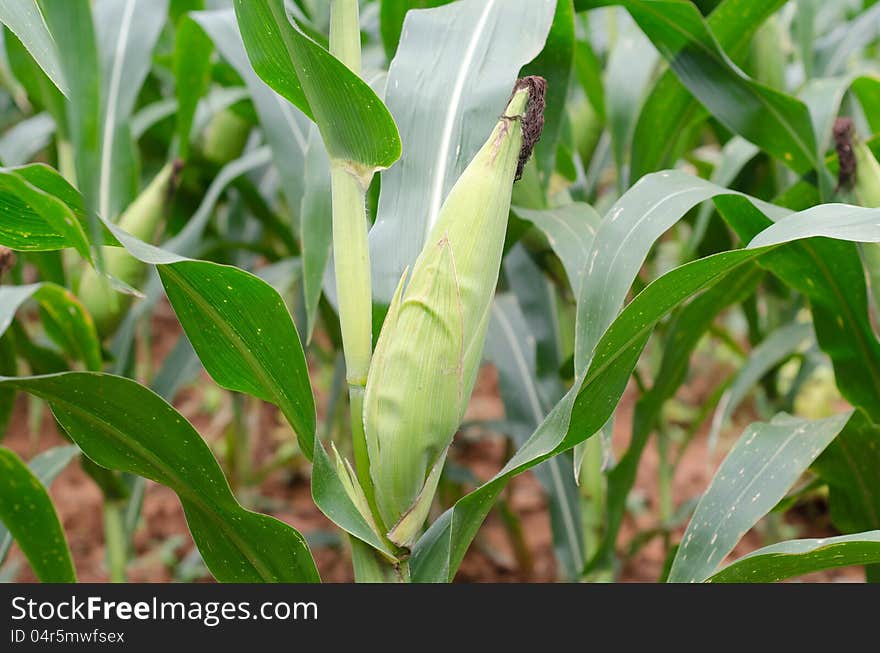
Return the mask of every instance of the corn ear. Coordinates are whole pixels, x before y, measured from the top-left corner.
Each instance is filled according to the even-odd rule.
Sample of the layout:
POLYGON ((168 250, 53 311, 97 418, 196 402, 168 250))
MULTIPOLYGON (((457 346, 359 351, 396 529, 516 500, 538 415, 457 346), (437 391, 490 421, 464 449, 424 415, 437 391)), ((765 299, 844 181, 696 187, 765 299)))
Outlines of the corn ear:
MULTIPOLYGON (((146 242, 152 242, 155 238, 165 212, 169 192, 177 164, 167 164, 121 216, 118 225, 125 231, 146 242)), ((85 265, 79 279, 78 296, 94 319, 99 335, 106 336, 112 334, 132 301, 132 296, 116 291, 107 277, 99 274, 92 267, 85 265)), ((130 286, 139 286, 147 267, 120 247, 103 247, 103 255, 105 270, 108 275, 130 286)))
MULTIPOLYGON (((854 190, 859 203, 863 206, 870 208, 880 208, 880 162, 876 159, 868 146, 863 142, 858 142, 853 145, 856 163, 856 179, 854 190)), ((861 249, 876 307, 880 311, 880 243, 862 243, 861 249)))
POLYGON ((880 208, 880 163, 874 156, 868 145, 863 142, 853 143, 856 165, 856 180, 854 189, 860 205, 870 208, 880 208))
POLYGON ((408 280, 404 274, 391 305, 376 346, 367 381, 364 411, 364 423, 375 499, 383 522, 391 528, 387 536, 394 544, 409 549, 426 519, 447 451, 466 409, 482 356, 491 301, 497 284, 513 184, 540 131, 544 83, 539 77, 519 81, 505 113, 486 142, 449 193, 408 280), (524 126, 528 134, 524 148, 524 126))
POLYGON ((458 424, 462 400, 463 316, 451 246, 448 240, 444 239, 429 249, 428 256, 420 257, 406 291, 389 315, 388 332, 383 327, 368 377, 365 401, 365 429, 371 473, 378 508, 385 524, 394 525, 410 509, 421 491, 428 473, 449 441, 458 424))
POLYGON ((781 22, 778 16, 772 14, 756 31, 751 43, 751 57, 754 70, 754 79, 776 90, 783 90, 785 86, 786 53, 780 46, 785 37, 781 22))
POLYGON ((251 129, 251 125, 243 118, 230 109, 226 109, 215 114, 206 126, 201 139, 201 154, 207 161, 219 165, 223 165, 241 156, 246 146, 251 129))

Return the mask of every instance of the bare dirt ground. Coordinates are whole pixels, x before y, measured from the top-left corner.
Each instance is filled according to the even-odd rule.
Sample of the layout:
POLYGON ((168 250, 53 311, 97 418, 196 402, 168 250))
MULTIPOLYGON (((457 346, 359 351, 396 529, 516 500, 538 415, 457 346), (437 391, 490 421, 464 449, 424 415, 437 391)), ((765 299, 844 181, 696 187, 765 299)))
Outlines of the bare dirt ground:
MULTIPOLYGON (((519 559, 497 510, 492 512, 467 554, 456 580, 460 582, 552 582, 557 580, 548 512, 541 488, 534 476, 526 474, 513 480, 503 496, 521 524, 530 560, 519 559)), ((255 487, 246 487, 237 493, 245 506, 268 513, 298 529, 310 539, 318 568, 325 582, 351 582, 353 577, 346 547, 329 521, 320 513, 311 500, 307 467, 295 461, 270 474, 255 487)), ((141 520, 134 538, 134 551, 128 570, 130 582, 166 582, 182 578, 180 563, 194 549, 180 505, 173 492, 150 481, 146 491, 141 520)), ((101 493, 75 462, 54 481, 49 491, 67 534, 79 580, 89 582, 107 581, 102 522, 101 493)), ((193 387, 183 391, 174 403, 221 455, 225 428, 231 413, 229 393, 217 392, 206 375, 193 387)), ((677 506, 704 492, 722 455, 752 416, 745 413, 730 430, 730 437, 710 457, 703 431, 688 448, 673 478, 672 491, 677 506)), ((628 515, 618 541, 618 551, 626 552, 635 534, 656 527, 659 455, 653 441, 643 456, 634 490, 643 501, 638 515, 628 515)), ((43 410, 39 428, 28 428, 28 399, 20 397, 4 444, 28 460, 41 451, 65 443, 47 410, 43 410)), ((481 480, 486 480, 503 465, 507 451, 502 437, 487 437, 475 441, 458 439, 452 458, 481 480)), ((261 405, 249 423, 254 464, 258 466, 270 461, 291 435, 272 406, 261 405)), ((655 537, 624 561, 618 580, 626 582, 655 582, 661 573, 667 555, 662 537, 655 537)), ((469 410, 468 419, 500 419, 503 415, 494 369, 483 369, 469 410)), ((693 380, 679 398, 696 406, 707 397, 720 371, 698 357, 691 372, 693 380)), ((834 534, 820 508, 809 519, 790 513, 784 526, 799 537, 819 537, 834 534)), ((616 455, 627 447, 635 393, 630 388, 618 410, 613 443, 616 455)), ((179 330, 168 307, 156 316, 153 333, 167 334, 152 347, 158 361, 169 351, 179 330)), ((864 578, 860 569, 841 569, 798 579, 817 582, 858 582, 864 578)), ((755 530, 747 534, 732 555, 736 558, 765 544, 762 534, 755 530)), ((20 552, 13 547, 11 563, 20 565, 17 580, 25 582, 35 580, 20 552)), ((670 539, 677 541, 685 528, 686 520, 670 539)), ((196 574, 195 580, 208 580, 207 576, 196 574)), ((324 409, 319 395, 319 417, 324 409)))

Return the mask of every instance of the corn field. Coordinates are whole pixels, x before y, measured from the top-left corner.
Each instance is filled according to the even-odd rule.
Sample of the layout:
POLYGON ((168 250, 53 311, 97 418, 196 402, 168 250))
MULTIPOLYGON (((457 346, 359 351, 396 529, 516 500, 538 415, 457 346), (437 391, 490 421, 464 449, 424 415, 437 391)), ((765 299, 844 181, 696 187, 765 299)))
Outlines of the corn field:
POLYGON ((880 2, 867 0, 0 0, 0 560, 4 582, 146 581, 439 583, 458 582, 880 582, 880 2))

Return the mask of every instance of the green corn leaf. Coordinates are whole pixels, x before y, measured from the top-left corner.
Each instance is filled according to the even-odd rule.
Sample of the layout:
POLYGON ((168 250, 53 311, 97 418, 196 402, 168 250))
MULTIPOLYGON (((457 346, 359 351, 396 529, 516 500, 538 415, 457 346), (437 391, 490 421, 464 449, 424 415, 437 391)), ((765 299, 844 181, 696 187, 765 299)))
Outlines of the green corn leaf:
MULTIPOLYGON (((850 243, 802 241, 764 259, 771 270, 780 268, 773 261, 788 262, 786 280, 801 286, 808 295, 820 303, 818 319, 836 331, 837 316, 842 315, 847 322, 847 330, 832 332, 822 341, 837 363, 846 365, 845 377, 839 377, 842 388, 851 389, 850 398, 858 397, 861 405, 876 406, 870 372, 877 364, 876 341, 871 334, 863 291, 858 290, 861 275, 857 258, 851 258, 852 266, 848 266, 845 250, 856 250, 850 243), (831 273, 821 261, 838 260, 837 267, 847 266, 847 276, 831 273), (796 268, 789 262, 802 251, 811 252, 817 249, 829 251, 806 255, 806 261, 796 268), (806 284, 805 269, 816 269, 812 278, 822 279, 822 283, 806 284), (823 321, 822 305, 834 306, 833 317, 823 321), (860 344, 868 348, 867 354, 859 349, 860 344)), ((594 290, 586 304, 580 316, 584 320, 597 318, 604 309, 595 303, 605 299, 622 301, 621 288, 630 284, 635 275, 636 266, 629 267, 620 286, 609 296, 608 288, 626 264, 626 257, 631 255, 641 261, 644 254, 631 246, 618 246, 630 234, 642 239, 642 246, 648 246, 659 232, 669 227, 669 222, 657 224, 659 228, 648 237, 646 233, 657 216, 675 202, 684 200, 680 212, 691 204, 687 196, 697 190, 682 178, 683 185, 672 184, 662 190, 651 192, 650 185, 658 179, 656 175, 647 178, 627 195, 627 205, 613 209, 608 215, 614 216, 619 208, 625 209, 617 218, 618 227, 606 219, 597 238, 600 250, 607 249, 609 243, 618 268, 605 275, 603 266, 597 266, 598 273, 590 281, 594 290), (641 225, 628 220, 626 210, 635 206, 630 202, 638 202, 643 208, 637 211, 636 219, 641 225), (671 202, 670 197, 677 194, 678 198, 671 202)), ((634 448, 612 472, 609 478, 609 491, 613 504, 609 509, 612 520, 620 520, 626 496, 633 481, 641 450, 650 433, 650 429, 637 428, 634 448)), ((717 201, 725 206, 744 204, 743 199, 721 198, 717 201)), ((614 539, 605 540, 605 560, 611 553, 614 539)), ((759 228, 772 224, 768 218, 761 216, 759 228)), ((861 222, 861 229, 870 224, 868 219, 861 222)), ((756 216, 760 214, 753 207, 750 212, 756 216)), ((608 533, 617 532, 613 524, 608 533)), ((732 221, 731 213, 722 212, 732 221)), ((635 426, 645 426, 640 419, 635 426)), ((608 252, 599 251, 600 258, 608 252)), ((838 207, 838 214, 846 212, 838 207)))
POLYGON ((434 522, 413 550, 412 571, 414 580, 426 582, 450 582, 471 540, 497 497, 510 478, 574 446, 602 428, 612 414, 624 390, 641 352, 655 324, 663 317, 697 293, 756 259, 767 250, 737 250, 702 259, 673 270, 651 284, 628 305, 601 340, 591 366, 586 375, 580 376, 573 387, 551 411, 526 443, 494 478, 459 501, 434 522))
POLYGON ((831 77, 841 73, 852 56, 862 50, 877 38, 877 27, 880 22, 880 6, 869 7, 870 3, 865 3, 866 9, 849 22, 840 25, 835 38, 827 39, 828 47, 818 48, 817 59, 818 76, 825 77, 831 77))
MULTIPOLYGON (((632 166, 631 178, 636 181, 646 174, 674 164, 681 142, 682 135, 688 132, 691 126, 703 120, 709 115, 707 111, 681 81, 673 70, 668 70, 657 81, 640 114, 633 139, 632 166)), ((760 3, 749 0, 723 0, 707 19, 708 26, 721 48, 735 56, 747 46, 757 28, 784 4, 786 0, 768 0, 760 3)))
POLYGON ((607 119, 618 176, 618 188, 623 189, 629 186, 632 179, 628 172, 628 154, 633 144, 634 130, 639 111, 660 58, 655 45, 639 29, 628 15, 620 11, 618 17, 621 24, 621 33, 612 46, 605 72, 604 83, 607 119))
POLYGON ((0 22, 8 27, 24 45, 45 73, 63 94, 69 95, 70 91, 63 74, 63 68, 60 62, 60 48, 43 21, 39 6, 36 0, 1 0, 0 5, 0 22))
POLYGON ((821 166, 807 108, 796 99, 762 85, 745 76, 729 59, 699 12, 689 0, 664 0, 660 2, 646 2, 642 0, 625 0, 622 4, 663 54, 681 81, 702 104, 725 126, 759 146, 797 172, 804 172, 821 166))
POLYGON ((380 11, 380 30, 383 46, 389 60, 393 59, 398 47, 403 29, 406 13, 411 10, 437 7, 449 3, 453 0, 382 0, 380 11))
POLYGON ((607 475, 607 522, 601 546, 591 562, 591 567, 612 564, 617 538, 626 510, 626 503, 635 482, 639 464, 650 436, 655 430, 665 402, 672 398, 685 381, 692 353, 719 313, 728 307, 744 300, 754 292, 765 273, 756 265, 746 265, 740 273, 723 279, 682 309, 671 321, 662 343, 663 356, 651 389, 640 397, 634 410, 631 440, 627 451, 607 475))
MULTIPOLYGON (((177 260, 181 257, 198 255, 203 242, 203 234, 213 214, 215 208, 230 184, 243 175, 256 171, 268 165, 271 161, 271 152, 269 147, 261 147, 247 153, 225 165, 218 173, 208 188, 198 208, 181 231, 162 245, 163 251, 175 253, 178 257, 169 257, 170 261, 177 260)), ((147 283, 143 293, 145 297, 130 310, 117 330, 112 345, 111 352, 115 358, 114 373, 123 373, 129 366, 136 326, 139 320, 150 311, 163 294, 162 284, 155 274, 147 283)))
MULTIPOLYGON (((578 299, 577 333, 575 363, 576 371, 581 372, 589 361, 592 349, 619 311, 634 280, 654 243, 688 211, 700 203, 721 194, 729 194, 733 192, 703 180, 675 170, 649 175, 643 178, 611 208, 600 223, 590 251, 583 263, 583 280, 578 299)), ((776 218, 786 215, 787 210, 754 200, 760 208, 776 218)))
POLYGON ((314 449, 315 411, 304 353, 289 313, 280 295, 262 280, 237 268, 198 261, 183 261, 158 268, 170 302, 205 368, 218 384, 230 389, 247 393, 278 405, 299 437, 302 448, 307 455, 314 449))
MULTIPOLYGON (((817 341, 833 362, 838 387, 845 398, 876 420, 880 420, 880 343, 871 326, 865 277, 855 244, 822 238, 812 238, 794 243, 783 250, 762 260, 762 264, 775 275, 810 299, 817 341)), ((791 215, 775 224, 736 197, 720 197, 715 200, 719 211, 744 240, 753 239, 749 247, 758 246, 771 241, 780 242, 809 223, 815 227, 809 232, 811 236, 828 236, 836 232, 843 237, 874 239, 871 224, 876 225, 877 210, 831 204, 818 206, 792 215, 801 216, 802 220, 797 226, 790 222, 791 215), (834 231, 835 215, 840 219, 840 232, 834 231)))
POLYGON ((855 80, 853 84, 852 91, 858 99, 873 134, 880 132, 880 77, 876 76, 864 76, 855 80))
POLYGON ((342 482, 335 466, 328 456, 322 444, 318 441, 314 453, 312 480, 312 495, 315 503, 325 515, 341 528, 359 540, 368 544, 377 551, 381 552, 391 561, 395 560, 395 553, 388 544, 375 531, 352 500, 342 482))
POLYGON ((517 207, 512 207, 512 212, 516 217, 530 222, 543 232, 549 243, 562 263, 574 292, 579 293, 584 268, 583 262, 589 254, 595 234, 602 218, 590 205, 582 203, 573 203, 560 207, 541 210, 534 210, 517 207))
POLYGON ((769 226, 750 242, 749 247, 762 247, 790 241, 793 235, 802 231, 803 221, 810 220, 811 237, 820 237, 835 238, 857 242, 880 242, 880 235, 877 221, 880 210, 839 204, 823 204, 782 219, 769 226))
MULTIPOLYGON (((190 260, 174 253, 142 242, 104 219, 102 223, 133 257, 145 263, 157 265, 169 299, 207 371, 224 387, 249 393, 278 405, 296 432, 307 456, 314 450, 315 410, 302 346, 289 313, 280 295, 262 280, 242 270, 209 262, 190 260)), ((171 250, 187 250, 198 237, 203 224, 197 224, 195 217, 170 244, 171 250)), ((53 177, 44 185, 64 194, 71 188, 52 169, 41 167, 41 172, 53 177)))
POLYGON ((806 79, 812 79, 815 75, 815 66, 814 47, 817 34, 816 29, 817 10, 821 4, 820 0, 797 0, 797 10, 792 27, 792 36, 795 41, 799 56, 804 68, 806 79))
MULTIPOLYGON (((28 464, 29 470, 44 487, 49 488, 54 480, 80 452, 78 447, 71 445, 54 447, 34 457, 28 464)), ((0 522, 0 565, 4 561, 13 542, 13 536, 5 526, 0 522)))
POLYGON ((101 68, 90 0, 37 0, 49 31, 55 39, 59 52, 70 53, 76 52, 76 56, 66 56, 59 62, 68 87, 67 126, 73 148, 77 186, 84 197, 90 235, 93 241, 98 240, 101 232, 100 223, 98 219, 101 140, 100 118, 101 114, 101 68))
POLYGON ((880 528, 880 488, 875 480, 880 459, 880 426, 874 425, 863 413, 857 412, 844 430, 816 461, 814 468, 829 487, 832 522, 844 533, 856 533, 863 530, 880 528))
POLYGON ((723 427, 746 396, 765 375, 803 347, 805 342, 813 337, 812 325, 803 323, 794 323, 782 327, 771 334, 751 352, 745 363, 737 372, 729 388, 725 391, 720 400, 712 422, 708 438, 711 447, 717 440, 723 427))
POLYGON ((76 582, 76 577, 65 535, 53 505, 44 486, 31 470, 10 450, 0 446, 0 519, 26 556, 37 578, 43 582, 70 583, 76 582))
POLYGON ((674 560, 667 582, 702 582, 711 575, 744 534, 779 502, 808 467, 846 425, 853 413, 846 413, 823 420, 809 421, 781 414, 768 423, 756 423, 747 428, 722 463, 697 506, 674 560))
POLYGON ((828 538, 795 540, 774 544, 760 549, 735 561, 706 580, 713 583, 770 583, 810 573, 839 567, 880 563, 880 530, 828 538))
MULTIPOLYGON (((138 95, 151 68, 153 51, 168 15, 169 0, 97 0, 93 6, 96 38, 101 67, 101 115, 100 136, 101 152, 98 176, 98 212, 104 218, 115 220, 135 197, 139 189, 139 167, 130 127, 130 121, 138 95)), ((210 59, 202 52, 198 56, 210 59)))
POLYGON ((177 115, 177 135, 179 140, 180 156, 184 161, 188 158, 193 123, 199 101, 209 86, 211 62, 210 54, 213 48, 213 43, 197 22, 188 16, 183 16, 177 26, 174 55, 175 89, 178 106, 177 115))
POLYGON ((408 13, 398 52, 388 73, 386 103, 398 123, 406 157, 384 174, 375 223, 370 233, 370 246, 374 297, 387 305, 405 268, 413 265, 424 245, 447 194, 491 131, 522 67, 541 52, 553 19, 555 2, 546 0, 466 0, 433 9, 408 13), (430 75, 424 74, 424 61, 439 62, 430 75))
POLYGON ((37 171, 41 166, 37 164, 26 168, 0 169, 0 205, 4 213, 4 220, 0 228, 0 244, 19 251, 50 251, 72 246, 85 260, 91 260, 89 229, 84 217, 75 213, 66 203, 53 194, 47 193, 46 189, 28 178, 27 171, 37 171))
POLYGON ((16 312, 27 300, 34 299, 39 306, 43 325, 50 338, 63 349, 71 359, 83 362, 89 370, 96 371, 102 368, 101 346, 93 320, 81 303, 70 291, 55 284, 47 282, 22 286, 0 286, 0 335, 3 335, 11 324, 16 312))
POLYGON ((35 107, 43 109, 52 116, 56 128, 58 132, 59 139, 68 142, 66 99, 64 95, 47 75, 16 35, 7 29, 4 32, 4 43, 9 69, 16 81, 20 84, 35 107))
POLYGON ((401 144, 397 129, 389 111, 368 85, 338 60, 292 25, 286 13, 283 0, 235 0, 235 10, 242 36, 254 69, 269 86, 296 106, 317 123, 331 158, 349 164, 359 175, 390 167, 401 155, 401 144))
POLYGON ((307 340, 311 338, 317 318, 324 276, 330 258, 332 243, 332 214, 330 168, 330 161, 319 139, 318 129, 313 127, 309 134, 305 165, 305 189, 301 204, 302 230, 303 288, 307 320, 307 340))
POLYGON ((579 39, 576 43, 575 50, 575 71, 578 82, 583 89, 600 122, 604 124, 606 116, 606 109, 605 92, 602 77, 602 65, 592 46, 589 41, 579 39))
MULTIPOLYGON (((515 444, 520 447, 548 414, 542 398, 536 371, 536 353, 533 337, 515 297, 508 295, 500 295, 494 300, 484 356, 495 365, 499 375, 500 392, 505 405, 506 423, 512 426, 512 436, 515 444)), ((563 567, 565 577, 573 581, 578 579, 585 563, 579 498, 574 479, 563 456, 552 458, 535 468, 535 472, 548 494, 556 554, 563 567)))
POLYGON ((180 498, 192 535, 207 566, 220 582, 316 582, 319 577, 306 543, 295 529, 271 517, 244 510, 235 499, 221 470, 207 445, 191 425, 171 406, 152 392, 132 380, 104 374, 84 373, 66 373, 52 376, 0 379, 0 387, 13 387, 47 400, 57 420, 88 457, 101 466, 142 476, 171 488, 180 498))
POLYGON ((0 139, 0 162, 6 166, 20 166, 32 160, 35 155, 47 146, 56 130, 55 120, 47 113, 40 113, 23 120, 5 132, 0 139))

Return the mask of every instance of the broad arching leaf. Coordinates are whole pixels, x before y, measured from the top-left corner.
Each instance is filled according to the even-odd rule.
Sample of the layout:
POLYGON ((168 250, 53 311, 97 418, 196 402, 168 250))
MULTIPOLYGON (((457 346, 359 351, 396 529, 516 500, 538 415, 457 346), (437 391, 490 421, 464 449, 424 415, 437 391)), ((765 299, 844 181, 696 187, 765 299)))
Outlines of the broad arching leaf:
POLYGON ((720 466, 707 490, 698 504, 677 552, 668 578, 668 582, 702 582, 710 576, 745 533, 777 504, 816 458, 847 424, 852 412, 821 420, 804 420, 781 414, 768 423, 756 423, 747 428, 720 466))
POLYGON ((59 61, 60 55, 58 45, 43 20, 37 0, 1 0, 0 5, 0 22, 13 32, 27 49, 49 78, 66 96, 69 92, 69 88, 64 78, 62 66, 59 61))
MULTIPOLYGON (((72 460, 81 454, 79 448, 74 445, 67 445, 52 448, 34 457, 28 464, 28 468, 41 484, 48 489, 56 478, 72 460)), ((13 541, 13 537, 7 528, 0 522, 0 566, 4 561, 13 541)))
MULTIPOLYGON (((673 165, 679 149, 685 147, 681 140, 696 126, 706 119, 710 114, 681 81, 673 70, 666 70, 656 82, 640 113, 633 140, 631 174, 634 181, 639 179, 644 175, 673 165)), ((760 25, 784 4, 786 0, 764 0, 758 3, 751 0, 723 0, 708 17, 706 21, 721 48, 734 56, 747 47, 752 36, 760 25)))
POLYGON ((76 582, 76 577, 65 535, 54 507, 45 488, 31 470, 10 450, 0 447, 0 520, 23 551, 37 577, 43 582, 66 583, 76 582))
POLYGON ((315 409, 304 353, 291 317, 280 295, 268 284, 257 277, 237 268, 199 261, 183 261, 158 268, 170 302, 205 368, 218 384, 224 387, 253 395, 277 405, 296 431, 303 451, 310 457, 314 445, 315 409))
POLYGON ((192 535, 209 569, 220 582, 317 582, 319 577, 305 540, 295 529, 271 517, 243 509, 232 494, 226 479, 207 445, 186 419, 160 397, 132 380, 105 374, 87 373, 65 373, 42 377, 0 378, 0 387, 13 387, 47 400, 58 422, 89 458, 101 466, 142 476, 172 488, 181 500, 192 535))
POLYGON ((771 583, 818 571, 847 566, 876 564, 880 563, 880 530, 828 538, 795 540, 778 543, 761 548, 733 562, 706 580, 712 583, 771 583))

